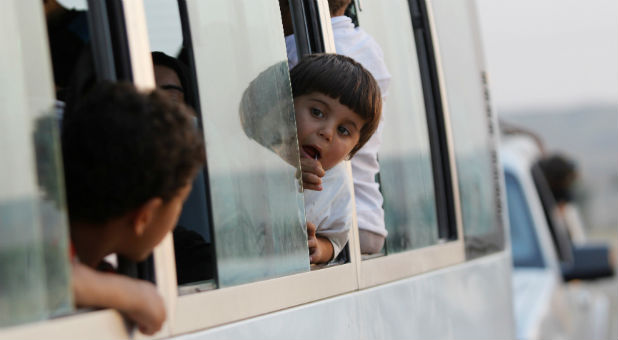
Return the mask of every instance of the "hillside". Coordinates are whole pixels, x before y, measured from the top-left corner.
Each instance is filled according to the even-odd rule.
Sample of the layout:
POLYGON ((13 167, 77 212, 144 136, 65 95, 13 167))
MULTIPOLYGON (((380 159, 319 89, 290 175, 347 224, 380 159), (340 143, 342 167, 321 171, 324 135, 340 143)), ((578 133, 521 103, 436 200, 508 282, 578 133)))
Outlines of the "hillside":
POLYGON ((561 111, 553 111, 545 110, 507 111, 499 113, 501 120, 526 128, 538 134, 544 141, 548 152, 560 152, 574 159, 578 164, 580 171, 580 182, 577 192, 578 201, 583 209, 584 219, 588 228, 617 230, 618 224, 618 107, 608 105, 606 106, 583 106, 561 111))

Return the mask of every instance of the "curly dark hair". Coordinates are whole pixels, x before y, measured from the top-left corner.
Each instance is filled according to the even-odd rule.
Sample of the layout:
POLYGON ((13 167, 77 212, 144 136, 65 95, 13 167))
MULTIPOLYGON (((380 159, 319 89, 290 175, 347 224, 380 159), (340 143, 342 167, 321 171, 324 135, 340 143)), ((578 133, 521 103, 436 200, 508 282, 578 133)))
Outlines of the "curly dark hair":
POLYGON ((365 120, 365 125, 361 128, 359 141, 349 154, 350 158, 367 142, 376 130, 380 121, 382 106, 382 101, 380 89, 375 79, 362 65, 351 58, 337 54, 314 54, 305 57, 291 70, 290 74, 293 96, 297 97, 315 92, 322 93, 340 102, 365 120))
POLYGON ((93 223, 103 223, 137 208, 151 198, 159 197, 167 201, 176 195, 179 189, 191 182, 198 169, 205 161, 203 138, 194 123, 191 109, 182 104, 174 104, 159 90, 141 94, 132 84, 115 84, 105 83, 94 87, 71 111, 65 113, 62 126, 62 145, 69 216, 71 220, 93 223))

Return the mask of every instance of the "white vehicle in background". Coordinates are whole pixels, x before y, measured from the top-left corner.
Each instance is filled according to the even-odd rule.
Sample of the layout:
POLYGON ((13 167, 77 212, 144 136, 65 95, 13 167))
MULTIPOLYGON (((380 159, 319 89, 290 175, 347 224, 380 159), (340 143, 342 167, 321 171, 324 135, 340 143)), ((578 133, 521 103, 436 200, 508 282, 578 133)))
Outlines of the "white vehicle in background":
POLYGON ((610 319, 608 297, 591 290, 583 280, 613 275, 609 247, 603 244, 572 244, 566 231, 553 214, 555 203, 537 161, 542 157, 540 146, 532 136, 520 133, 502 136, 500 151, 504 172, 509 215, 513 266, 512 276, 517 339, 607 339, 610 319))

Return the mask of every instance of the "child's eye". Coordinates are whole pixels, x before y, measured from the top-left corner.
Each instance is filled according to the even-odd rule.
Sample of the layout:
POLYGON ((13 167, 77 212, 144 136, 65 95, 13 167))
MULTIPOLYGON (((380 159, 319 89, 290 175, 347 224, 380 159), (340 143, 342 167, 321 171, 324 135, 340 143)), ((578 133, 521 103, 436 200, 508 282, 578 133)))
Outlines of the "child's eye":
POLYGON ((338 131, 341 135, 345 136, 349 136, 350 135, 350 131, 346 128, 342 126, 340 126, 338 127, 338 131))
POLYGON ((319 118, 323 117, 324 116, 323 112, 316 108, 311 108, 311 114, 316 117, 319 118))

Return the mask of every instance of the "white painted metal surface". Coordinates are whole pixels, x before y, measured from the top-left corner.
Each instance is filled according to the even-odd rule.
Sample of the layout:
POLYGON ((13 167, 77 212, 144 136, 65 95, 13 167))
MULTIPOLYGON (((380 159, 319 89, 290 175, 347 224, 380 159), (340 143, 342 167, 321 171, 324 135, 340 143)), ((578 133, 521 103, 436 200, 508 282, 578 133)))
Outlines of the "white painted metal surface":
POLYGON ((514 337, 510 282, 510 257, 503 252, 487 257, 419 276, 317 302, 216 328, 173 338, 179 340, 218 339, 408 339, 510 339, 514 337))

